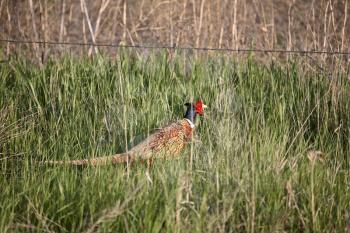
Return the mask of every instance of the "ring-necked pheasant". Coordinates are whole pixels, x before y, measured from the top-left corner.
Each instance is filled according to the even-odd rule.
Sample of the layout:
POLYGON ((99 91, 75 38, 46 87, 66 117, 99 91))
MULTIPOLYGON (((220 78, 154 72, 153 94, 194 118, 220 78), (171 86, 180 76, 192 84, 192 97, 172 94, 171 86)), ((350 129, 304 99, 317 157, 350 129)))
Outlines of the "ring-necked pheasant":
POLYGON ((186 103, 187 109, 183 119, 174 122, 165 127, 158 130, 149 136, 143 141, 128 151, 127 153, 117 154, 110 156, 106 156, 88 159, 63 161, 46 161, 43 163, 50 164, 91 165, 95 166, 99 165, 123 163, 132 163, 139 160, 144 161, 153 161, 153 159, 162 157, 164 158, 177 156, 185 146, 191 140, 197 114, 199 115, 203 115, 203 111, 207 106, 200 100, 194 104, 190 103, 186 103))

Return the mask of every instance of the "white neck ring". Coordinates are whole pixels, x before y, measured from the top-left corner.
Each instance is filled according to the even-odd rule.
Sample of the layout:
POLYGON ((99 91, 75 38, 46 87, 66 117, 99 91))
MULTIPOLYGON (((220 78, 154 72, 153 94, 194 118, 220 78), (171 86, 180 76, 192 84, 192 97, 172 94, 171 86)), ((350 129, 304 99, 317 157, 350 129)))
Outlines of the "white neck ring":
POLYGON ((195 127, 194 123, 190 120, 186 118, 184 119, 187 120, 190 125, 191 128, 193 129, 195 127))

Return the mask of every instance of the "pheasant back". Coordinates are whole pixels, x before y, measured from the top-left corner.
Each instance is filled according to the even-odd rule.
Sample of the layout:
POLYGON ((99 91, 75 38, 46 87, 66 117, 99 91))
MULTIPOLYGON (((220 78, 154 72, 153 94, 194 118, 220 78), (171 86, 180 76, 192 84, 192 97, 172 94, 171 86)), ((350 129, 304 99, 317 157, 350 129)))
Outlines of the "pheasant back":
POLYGON ((193 130, 189 121, 185 119, 181 119, 159 130, 152 134, 146 139, 142 142, 131 149, 129 153, 132 155, 133 159, 138 159, 145 160, 149 159, 173 157, 178 155, 183 149, 187 143, 191 141, 192 135, 193 130))

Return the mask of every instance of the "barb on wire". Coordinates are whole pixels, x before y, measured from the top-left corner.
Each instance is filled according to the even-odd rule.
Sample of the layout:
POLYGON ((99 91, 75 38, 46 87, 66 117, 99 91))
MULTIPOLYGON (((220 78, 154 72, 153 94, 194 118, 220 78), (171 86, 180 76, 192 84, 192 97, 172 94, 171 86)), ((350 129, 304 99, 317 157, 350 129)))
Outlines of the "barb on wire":
POLYGON ((55 45, 88 46, 101 47, 124 48, 150 49, 159 49, 182 50, 188 50, 207 51, 230 52, 245 53, 249 52, 266 53, 278 53, 301 54, 316 54, 339 55, 346 55, 346 56, 350 55, 350 52, 340 51, 315 50, 294 50, 272 49, 246 48, 240 48, 236 49, 228 48, 221 48, 199 47, 191 47, 159 45, 123 45, 119 44, 97 43, 71 42, 42 41, 28 40, 5 39, 0 39, 0 42, 8 43, 25 44, 36 44, 55 45))

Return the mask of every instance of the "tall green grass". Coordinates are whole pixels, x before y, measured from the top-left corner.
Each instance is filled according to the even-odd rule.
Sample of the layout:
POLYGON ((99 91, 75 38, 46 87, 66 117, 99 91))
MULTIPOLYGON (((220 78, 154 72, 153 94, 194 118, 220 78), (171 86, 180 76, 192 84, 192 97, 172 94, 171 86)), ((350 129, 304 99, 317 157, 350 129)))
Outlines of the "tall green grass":
POLYGON ((266 66, 251 60, 236 62, 229 58, 212 58, 183 61, 181 55, 171 58, 163 54, 152 54, 143 58, 124 53, 112 60, 101 57, 77 60, 69 57, 49 62, 41 70, 25 60, 14 60, 0 65, 0 156, 0 232, 263 232, 343 232, 350 229, 350 174, 349 169, 350 83, 345 73, 334 71, 332 77, 309 69, 295 61, 281 66, 272 62, 266 66), (198 120, 195 138, 178 159, 156 162, 147 175, 147 167, 141 164, 128 169, 124 166, 114 166, 78 168, 66 166, 39 166, 34 162, 49 159, 65 160, 107 155, 124 151, 154 130, 182 117, 185 103, 201 98, 209 107, 204 117, 198 120))

